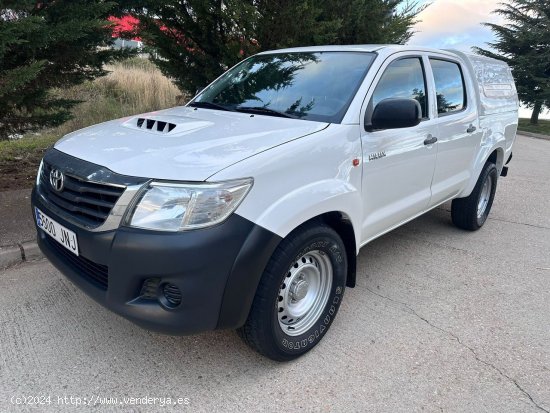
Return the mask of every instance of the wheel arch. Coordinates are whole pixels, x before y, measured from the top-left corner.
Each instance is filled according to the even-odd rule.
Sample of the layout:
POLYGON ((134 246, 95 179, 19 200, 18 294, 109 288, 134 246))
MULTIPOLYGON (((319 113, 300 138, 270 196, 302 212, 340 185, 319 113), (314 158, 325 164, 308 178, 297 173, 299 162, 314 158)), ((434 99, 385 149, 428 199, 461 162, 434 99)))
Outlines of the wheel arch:
POLYGON ((292 232, 312 223, 317 222, 327 225, 335 231, 343 241, 346 252, 347 264, 347 275, 346 286, 351 288, 355 287, 356 283, 357 257, 358 247, 357 249, 356 233, 351 218, 346 212, 333 210, 335 211, 328 211, 312 217, 299 224, 296 228, 294 228, 285 235, 286 236, 292 232))
POLYGON ((338 233, 344 244, 346 250, 347 264, 347 273, 346 286, 351 288, 355 287, 356 283, 357 259, 357 246, 354 228, 349 218, 345 213, 337 211, 325 213, 314 219, 320 219, 338 233))
POLYGON ((290 193, 285 197, 280 199, 258 217, 257 223, 267 228, 283 238, 298 228, 312 221, 321 221, 336 231, 344 243, 348 264, 348 276, 346 285, 354 288, 356 277, 356 258, 359 250, 361 230, 362 205, 363 201, 359 190, 349 183, 339 180, 330 179, 314 183, 304 188, 300 188, 290 193))
MULTIPOLYGON (((256 226, 247 239, 237 259, 229 276, 224 295, 216 328, 236 328, 243 325, 249 313, 256 290, 264 269, 276 248, 283 238, 260 227, 256 226), (259 255, 257 245, 263 245, 259 255), (261 267, 262 271, 254 271, 261 267)), ((303 222, 291 231, 289 233, 313 222, 321 223, 330 226, 341 238, 345 247, 347 263, 347 271, 346 286, 351 288, 355 287, 356 281, 357 255, 357 246, 354 228, 347 214, 340 211, 329 211, 313 217, 303 222)))
POLYGON ((343 240, 348 264, 347 285, 351 287, 355 286, 356 272, 356 258, 358 250, 362 211, 362 201, 360 191, 351 183, 336 179, 324 179, 298 188, 277 199, 273 199, 270 205, 265 199, 266 191, 247 198, 235 213, 247 219, 255 224, 255 231, 250 234, 235 263, 227 282, 217 328, 235 328, 243 325, 247 317, 262 274, 279 242, 301 226, 315 220, 322 222, 335 230, 343 240))
POLYGON ((504 145, 505 140, 501 139, 491 146, 482 146, 472 166, 472 174, 466 187, 456 198, 461 198, 469 196, 473 190, 485 164, 489 161, 493 162, 497 168, 498 174, 499 176, 504 165, 504 158, 505 154, 504 145))
POLYGON ((293 230, 297 230, 301 227, 316 222, 322 223, 329 226, 331 228, 339 235, 343 242, 346 251, 347 267, 347 273, 346 286, 351 288, 355 287, 356 283, 357 257, 357 246, 354 228, 348 215, 341 211, 330 211, 311 218, 301 224, 293 230))
POLYGON ((489 161, 495 164, 497 168, 498 171, 501 171, 502 167, 504 163, 504 149, 499 147, 495 149, 494 149, 488 157, 486 162, 489 161))

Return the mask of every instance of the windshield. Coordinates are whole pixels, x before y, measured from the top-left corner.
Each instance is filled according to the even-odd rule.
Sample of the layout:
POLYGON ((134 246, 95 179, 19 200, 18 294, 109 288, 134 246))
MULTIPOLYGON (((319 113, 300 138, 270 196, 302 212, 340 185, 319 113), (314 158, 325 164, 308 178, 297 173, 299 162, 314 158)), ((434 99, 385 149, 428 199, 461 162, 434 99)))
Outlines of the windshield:
POLYGON ((334 123, 340 122, 376 55, 372 53, 356 52, 316 52, 300 53, 296 52, 261 55, 257 55, 245 60, 227 72, 192 101, 189 105, 215 109, 237 111, 334 123))

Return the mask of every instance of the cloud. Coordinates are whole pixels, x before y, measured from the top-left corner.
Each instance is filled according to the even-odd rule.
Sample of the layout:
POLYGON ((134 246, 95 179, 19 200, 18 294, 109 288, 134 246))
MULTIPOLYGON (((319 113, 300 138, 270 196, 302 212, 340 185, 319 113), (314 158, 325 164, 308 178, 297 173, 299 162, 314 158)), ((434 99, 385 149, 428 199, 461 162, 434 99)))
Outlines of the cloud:
POLYGON ((472 46, 486 47, 486 42, 493 40, 492 32, 480 23, 487 22, 502 24, 504 19, 492 12, 499 7, 500 0, 436 0, 419 15, 420 22, 413 28, 416 32, 409 43, 413 45, 426 46, 441 48, 450 48, 469 51, 472 46))
MULTIPOLYGON (((448 49, 456 49, 469 52, 472 46, 487 48, 487 42, 494 41, 494 37, 490 29, 484 27, 481 23, 488 22, 501 24, 505 22, 502 17, 492 12, 499 7, 502 0, 433 0, 432 4, 419 15, 420 22, 413 28, 416 32, 408 44, 414 45, 448 49)), ((520 111, 520 117, 529 117, 532 111, 521 106, 520 111)), ((550 119, 550 111, 545 111, 540 115, 540 119, 550 119)), ((427 3, 431 0, 421 0, 421 3, 427 3)))

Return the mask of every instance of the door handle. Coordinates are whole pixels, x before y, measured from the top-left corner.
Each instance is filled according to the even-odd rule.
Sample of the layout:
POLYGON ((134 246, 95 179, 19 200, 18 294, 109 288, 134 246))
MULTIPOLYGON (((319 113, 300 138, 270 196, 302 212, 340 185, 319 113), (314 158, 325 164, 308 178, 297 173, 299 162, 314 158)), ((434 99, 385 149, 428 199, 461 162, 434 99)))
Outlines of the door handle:
POLYGON ((466 131, 467 133, 471 133, 475 132, 477 128, 475 126, 471 125, 470 125, 466 131))
POLYGON ((424 145, 429 145, 433 144, 437 142, 437 137, 431 136, 433 135, 428 135, 428 136, 424 141, 424 145))

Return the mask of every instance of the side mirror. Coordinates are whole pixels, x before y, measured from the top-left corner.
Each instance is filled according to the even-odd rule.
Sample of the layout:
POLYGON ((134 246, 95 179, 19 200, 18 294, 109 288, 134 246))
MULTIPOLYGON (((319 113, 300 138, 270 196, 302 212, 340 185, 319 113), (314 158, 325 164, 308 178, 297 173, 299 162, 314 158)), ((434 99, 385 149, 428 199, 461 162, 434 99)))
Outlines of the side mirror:
POLYGON ((392 98, 383 100, 377 104, 373 112, 371 120, 371 130, 384 129, 392 129, 413 127, 419 124, 422 118, 422 109, 420 104, 416 99, 396 98, 392 98))

